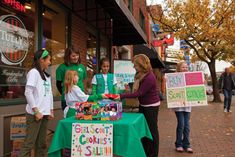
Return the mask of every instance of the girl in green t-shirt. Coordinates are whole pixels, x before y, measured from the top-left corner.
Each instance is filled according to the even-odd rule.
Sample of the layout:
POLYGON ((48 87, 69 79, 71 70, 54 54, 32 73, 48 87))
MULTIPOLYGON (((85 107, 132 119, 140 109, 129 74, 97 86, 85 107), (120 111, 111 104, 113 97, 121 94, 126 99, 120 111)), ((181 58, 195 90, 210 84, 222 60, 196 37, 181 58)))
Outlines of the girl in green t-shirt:
POLYGON ((64 61, 64 63, 60 64, 58 68, 56 70, 56 85, 58 90, 62 96, 61 97, 61 104, 62 110, 64 110, 66 106, 66 103, 64 97, 64 84, 65 74, 68 70, 72 70, 77 71, 79 77, 79 81, 77 82, 77 86, 79 86, 84 93, 85 89, 84 84, 86 84, 87 73, 85 68, 83 64, 81 64, 80 58, 80 54, 79 50, 76 50, 72 47, 70 47, 65 50, 64 61))

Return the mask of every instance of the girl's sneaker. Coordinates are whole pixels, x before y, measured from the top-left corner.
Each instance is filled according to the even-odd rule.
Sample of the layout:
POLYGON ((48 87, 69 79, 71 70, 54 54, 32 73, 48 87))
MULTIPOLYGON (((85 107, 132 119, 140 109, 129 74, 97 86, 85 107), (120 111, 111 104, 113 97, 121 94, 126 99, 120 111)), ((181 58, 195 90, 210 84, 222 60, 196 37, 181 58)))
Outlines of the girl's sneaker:
POLYGON ((193 153, 193 149, 191 148, 187 148, 186 151, 188 153, 193 153))
POLYGON ((184 151, 183 147, 177 147, 176 150, 178 152, 183 152, 184 151))

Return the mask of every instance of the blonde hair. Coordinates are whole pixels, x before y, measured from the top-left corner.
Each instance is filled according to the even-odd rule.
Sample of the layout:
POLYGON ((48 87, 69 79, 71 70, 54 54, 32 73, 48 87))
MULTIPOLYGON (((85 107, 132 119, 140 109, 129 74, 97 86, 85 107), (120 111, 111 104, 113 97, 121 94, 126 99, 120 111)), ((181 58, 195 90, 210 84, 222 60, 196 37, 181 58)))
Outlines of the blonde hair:
POLYGON ((138 54, 140 55, 135 55, 133 59, 133 63, 134 63, 140 67, 141 68, 141 72, 143 73, 147 73, 151 71, 152 71, 152 67, 149 59, 147 56, 143 54, 138 54))
POLYGON ((177 62, 176 71, 179 72, 181 71, 181 66, 184 64, 188 64, 184 61, 182 61, 178 63, 177 62))
POLYGON ((77 76, 78 76, 78 75, 77 71, 73 70, 68 70, 65 75, 64 88, 65 86, 65 93, 66 93, 70 92, 74 84, 74 77, 77 76))

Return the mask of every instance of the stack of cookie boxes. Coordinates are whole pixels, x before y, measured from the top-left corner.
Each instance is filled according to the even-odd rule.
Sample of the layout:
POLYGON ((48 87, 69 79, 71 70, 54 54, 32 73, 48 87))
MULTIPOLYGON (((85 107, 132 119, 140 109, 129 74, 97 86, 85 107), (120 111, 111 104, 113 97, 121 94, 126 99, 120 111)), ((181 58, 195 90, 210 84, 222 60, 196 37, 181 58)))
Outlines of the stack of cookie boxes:
POLYGON ((122 102, 110 100, 108 99, 104 99, 104 100, 96 102, 87 102, 79 103, 81 102, 76 103, 76 111, 77 109, 76 115, 76 119, 82 120, 80 119, 89 120, 117 120, 121 118, 122 116, 122 102))

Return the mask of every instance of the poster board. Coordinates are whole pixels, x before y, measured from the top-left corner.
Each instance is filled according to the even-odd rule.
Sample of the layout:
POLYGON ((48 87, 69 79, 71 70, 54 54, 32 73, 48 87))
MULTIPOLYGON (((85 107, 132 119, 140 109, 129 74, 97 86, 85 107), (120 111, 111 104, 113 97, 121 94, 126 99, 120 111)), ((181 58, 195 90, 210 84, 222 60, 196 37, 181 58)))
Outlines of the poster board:
POLYGON ((188 107, 191 106, 203 106, 207 105, 207 100, 206 89, 204 83, 204 77, 203 72, 199 71, 195 71, 197 72, 187 72, 167 73, 166 76, 166 88, 167 104, 168 108, 188 107))
POLYGON ((13 117, 11 118, 10 133, 10 139, 13 140, 23 140, 25 138, 26 134, 26 117, 24 116, 15 116, 17 117, 13 117))
POLYGON ((116 77, 117 81, 117 88, 120 92, 121 91, 125 90, 125 85, 128 85, 128 83, 133 82, 134 82, 134 76, 136 72, 133 66, 134 66, 131 60, 114 60, 114 73, 116 77))
POLYGON ((113 157, 113 124, 109 124, 105 123, 106 124, 84 123, 73 123, 72 126, 72 130, 71 157, 113 157))

